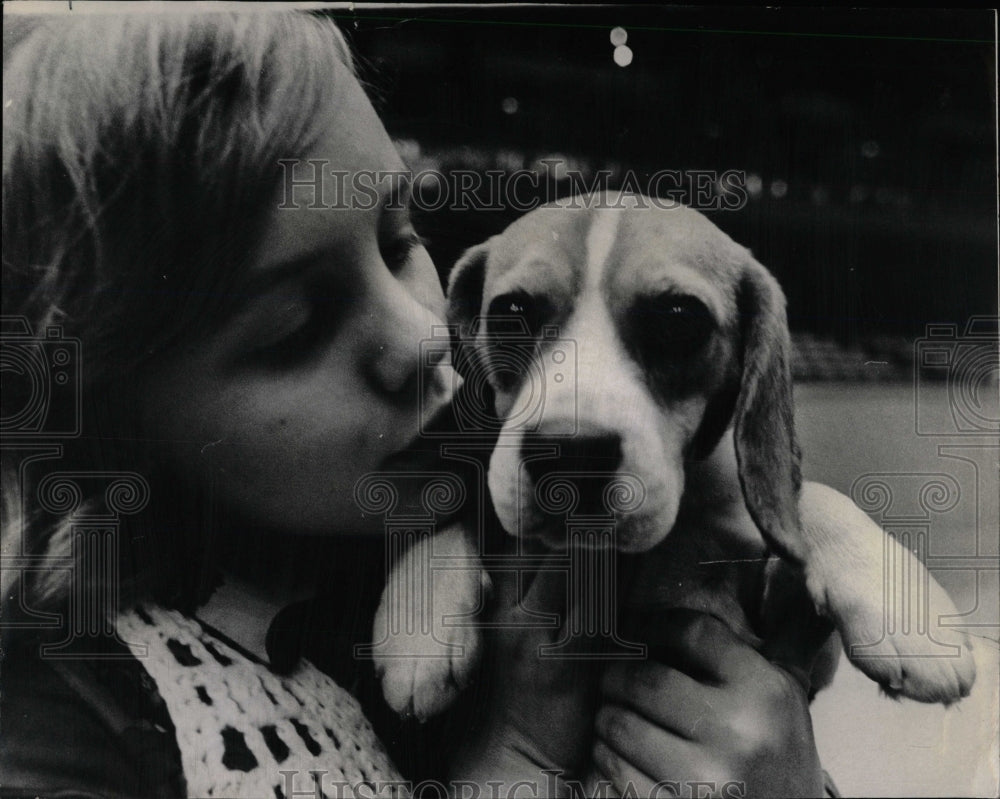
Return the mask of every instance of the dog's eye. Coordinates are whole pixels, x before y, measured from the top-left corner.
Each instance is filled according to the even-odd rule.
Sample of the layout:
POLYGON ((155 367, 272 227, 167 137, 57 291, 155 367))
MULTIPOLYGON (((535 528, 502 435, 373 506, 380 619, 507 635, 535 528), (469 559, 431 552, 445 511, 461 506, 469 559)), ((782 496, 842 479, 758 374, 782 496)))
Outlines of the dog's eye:
POLYGON ((517 291, 497 296, 491 302, 488 310, 487 331, 491 338, 534 338, 539 334, 542 325, 549 316, 549 303, 543 298, 537 298, 523 291, 517 291))
POLYGON ((706 342, 714 328, 714 320, 705 305, 694 297, 670 293, 666 293, 647 300, 641 317, 653 333, 655 347, 659 354, 666 357, 683 357, 694 353, 706 342))
POLYGON ((552 305, 543 297, 535 297, 522 290, 497 296, 489 305, 486 327, 489 344, 490 380, 500 389, 509 389, 517 385, 530 370, 535 355, 543 324, 552 317, 552 305))

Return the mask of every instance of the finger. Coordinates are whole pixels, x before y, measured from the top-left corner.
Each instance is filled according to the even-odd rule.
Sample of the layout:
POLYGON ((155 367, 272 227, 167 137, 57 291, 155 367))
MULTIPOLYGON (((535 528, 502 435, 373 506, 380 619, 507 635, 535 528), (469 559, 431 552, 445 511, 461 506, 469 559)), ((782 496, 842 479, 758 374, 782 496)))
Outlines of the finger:
POLYGON ((711 778, 714 772, 704 761, 699 750, 688 742, 674 741, 670 749, 661 754, 651 769, 641 767, 633 762, 631 753, 615 747, 599 737, 594 743, 592 755, 597 771, 610 781, 614 789, 623 796, 664 797, 690 795, 690 786, 700 784, 723 784, 711 778))
POLYGON ((564 617, 567 599, 567 582, 564 564, 559 562, 559 554, 527 541, 522 543, 520 550, 527 560, 523 568, 507 568, 494 574, 494 589, 495 617, 513 626, 535 627, 546 622, 549 628, 557 627, 564 617))
POLYGON ((593 753, 593 758, 597 768, 611 784, 613 788, 619 795, 636 796, 651 796, 656 783, 654 779, 631 763, 623 753, 611 747, 600 738, 594 742, 593 753))
POLYGON ((494 659, 501 664, 497 672, 501 679, 516 680, 518 676, 532 676, 539 686, 548 685, 558 694, 573 693, 595 697, 599 675, 597 660, 573 656, 574 641, 568 632, 567 594, 568 590, 564 556, 547 550, 531 551, 524 547, 531 556, 531 569, 509 569, 494 576, 496 605, 490 621, 495 631, 489 636, 495 651, 494 659))
POLYGON ((615 788, 613 783, 609 777, 594 766, 590 775, 588 775, 589 782, 584 783, 583 795, 587 797, 607 797, 607 799, 619 799, 623 795, 615 788))
POLYGON ((633 709, 613 704, 605 704, 598 711, 595 717, 595 735, 613 750, 626 757, 632 765, 648 774, 658 774, 662 769, 662 761, 664 754, 674 749, 681 742, 689 739, 646 719, 633 709))
MULTIPOLYGON (((719 733, 721 721, 733 711, 729 695, 713 686, 706 685, 675 669, 656 662, 646 662, 639 664, 617 665, 607 669, 602 681, 602 699, 608 709, 600 711, 609 719, 618 718, 616 708, 629 711, 675 736, 691 741, 714 740, 719 733)), ((626 714, 625 719, 631 723, 637 721, 626 714)))
POLYGON ((538 570, 522 573, 522 605, 528 612, 541 613, 556 613, 563 615, 567 606, 568 594, 567 568, 565 562, 565 555, 548 550, 541 550, 532 553, 534 560, 539 563, 538 570))
POLYGON ((716 617, 703 612, 678 608, 663 614, 657 626, 657 637, 650 647, 652 655, 667 664, 678 669, 700 681, 719 684, 742 683, 769 666, 767 660, 737 635, 723 622, 716 617))

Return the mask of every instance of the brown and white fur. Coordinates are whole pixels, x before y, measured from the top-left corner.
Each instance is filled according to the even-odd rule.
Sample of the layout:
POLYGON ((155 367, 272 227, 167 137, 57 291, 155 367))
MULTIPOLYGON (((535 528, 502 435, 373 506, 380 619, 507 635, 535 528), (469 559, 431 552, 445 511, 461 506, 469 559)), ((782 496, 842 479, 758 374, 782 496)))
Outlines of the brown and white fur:
MULTIPOLYGON (((646 493, 640 507, 617 518, 617 545, 623 553, 649 553, 628 591, 624 605, 637 611, 683 605, 715 613, 752 644, 780 660, 783 642, 804 634, 815 612, 833 622, 853 663, 890 693, 930 702, 952 702, 968 694, 975 676, 967 638, 936 623, 937 616, 956 612, 948 597, 910 552, 889 538, 846 497, 822 485, 801 483, 794 428, 785 301, 779 285, 765 268, 702 215, 685 207, 660 208, 642 196, 609 194, 574 198, 538 208, 463 256, 451 274, 448 318, 473 356, 468 368, 485 370, 504 429, 489 465, 488 484, 498 518, 511 535, 539 537, 556 548, 566 540, 561 523, 539 507, 534 488, 549 470, 618 472, 638 478, 646 493), (926 580, 935 614, 926 633, 886 629, 884 607, 912 587, 882 577, 887 548, 911 562, 912 579, 926 580), (519 375, 502 352, 504 334, 490 323, 496 314, 522 316, 534 343, 517 351, 538 367, 519 375), (568 340, 575 351, 575 374, 550 367, 550 354, 568 340), (550 461, 525 459, 531 444, 553 444, 560 456, 550 461), (558 328, 558 338, 540 334, 540 325, 558 328), (941 657, 941 643, 952 645, 953 656, 941 657), (541 398, 527 418, 520 410, 533 402, 541 398)), ((468 679, 479 651, 477 630, 436 625, 434 637, 466 645, 464 659, 420 658, 420 637, 401 637, 377 662, 388 702, 423 719, 445 708, 468 679)), ((433 619, 476 608, 481 577, 454 570, 435 576, 433 619)), ((468 535, 452 527, 432 543, 437 554, 473 556, 468 535)), ((827 646, 812 673, 814 688, 831 679, 837 651, 827 646)), ((388 614, 384 601, 375 621, 376 639, 384 637, 388 614)))

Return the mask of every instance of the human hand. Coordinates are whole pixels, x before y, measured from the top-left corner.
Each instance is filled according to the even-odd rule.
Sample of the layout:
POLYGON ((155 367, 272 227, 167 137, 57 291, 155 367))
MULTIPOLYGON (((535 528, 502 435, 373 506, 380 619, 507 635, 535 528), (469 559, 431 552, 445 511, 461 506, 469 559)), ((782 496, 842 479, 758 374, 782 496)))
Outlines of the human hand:
MULTIPOLYGON (((564 640, 567 596, 566 574, 543 568, 533 575, 508 573, 494 574, 494 595, 482 672, 477 680, 471 709, 467 707, 470 734, 452 761, 452 782, 466 781, 489 786, 494 795, 569 796, 571 788, 564 780, 578 778, 588 766, 593 736, 593 725, 602 661, 540 656, 542 646, 564 640), (550 614, 553 623, 541 627, 538 614, 550 614)), ((535 558, 556 557, 539 549, 535 558)))
MULTIPOLYGON (((600 776, 611 782, 615 790, 624 793, 630 784, 636 796, 823 796, 824 779, 813 737, 806 688, 784 668, 774 665, 713 616, 688 610, 674 610, 657 626, 661 637, 653 651, 660 660, 611 664, 604 673, 595 727, 594 762, 600 776)), ((804 660, 816 653, 802 652, 804 660)))

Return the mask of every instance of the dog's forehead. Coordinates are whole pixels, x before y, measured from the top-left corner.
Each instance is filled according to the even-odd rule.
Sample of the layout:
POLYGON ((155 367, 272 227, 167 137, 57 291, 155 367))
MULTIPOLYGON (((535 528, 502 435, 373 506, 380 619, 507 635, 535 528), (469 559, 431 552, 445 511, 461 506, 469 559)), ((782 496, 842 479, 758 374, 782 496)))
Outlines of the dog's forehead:
POLYGON ((719 317, 730 317, 734 311, 736 287, 749 255, 748 251, 736 243, 698 211, 679 205, 665 207, 650 203, 624 213, 619 220, 616 239, 604 269, 605 292, 611 297, 621 298, 637 293, 654 293, 668 291, 693 294, 705 300, 719 317))
POLYGON ((528 290, 557 282, 571 292, 580 283, 582 265, 586 258, 585 242, 589 221, 589 211, 583 207, 573 208, 554 204, 541 207, 515 221, 502 234, 499 245, 491 249, 484 293, 489 296, 516 286, 528 290))
POLYGON ((588 286, 600 286, 604 293, 620 302, 636 294, 670 290, 692 293, 707 300, 721 317, 731 315, 736 281, 749 254, 702 214, 687 207, 632 195, 603 194, 562 200, 535 210, 514 222, 502 234, 500 244, 491 250, 484 289, 487 298, 511 289, 559 291, 576 297, 588 286))
POLYGON ((701 213, 685 206, 661 207, 650 205, 623 215, 620 221, 616 247, 613 254, 618 268, 608 272, 628 280, 638 268, 649 268, 651 263, 660 263, 665 267, 675 264, 684 266, 715 284, 730 283, 736 279, 748 253, 701 213))

